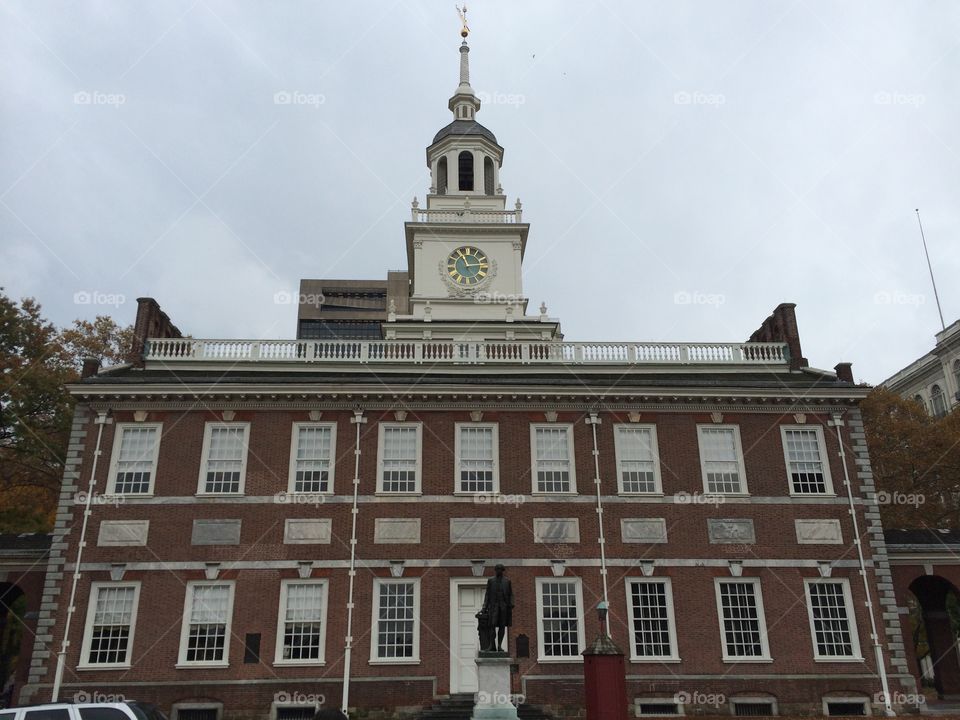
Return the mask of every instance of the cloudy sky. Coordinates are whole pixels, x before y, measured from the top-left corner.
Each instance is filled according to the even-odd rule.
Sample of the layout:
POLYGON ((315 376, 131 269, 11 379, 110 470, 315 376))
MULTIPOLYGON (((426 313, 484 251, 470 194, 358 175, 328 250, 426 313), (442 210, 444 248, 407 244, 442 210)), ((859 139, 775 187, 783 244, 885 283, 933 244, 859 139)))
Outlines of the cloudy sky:
MULTIPOLYGON (((487 100, 478 117, 507 149, 501 181, 511 201, 519 194, 531 229, 524 286, 534 308, 544 300, 570 340, 740 341, 780 302, 796 302, 805 354, 817 368, 851 360, 857 378, 876 383, 930 349, 939 324, 914 213, 920 207, 947 323, 960 317, 960 94, 960 2, 914 2, 712 2, 521 2, 470 1, 472 85, 487 100)), ((107 313, 131 323, 137 296, 154 296, 183 331, 198 337, 294 337, 296 309, 273 300, 305 277, 378 278, 405 265, 403 227, 414 194, 422 199, 429 183, 423 148, 451 117, 445 103, 456 87, 459 37, 453 0, 375 2, 188 0, 68 3, 25 0, 0 7, 0 282, 13 297, 35 296, 55 323, 107 313)))

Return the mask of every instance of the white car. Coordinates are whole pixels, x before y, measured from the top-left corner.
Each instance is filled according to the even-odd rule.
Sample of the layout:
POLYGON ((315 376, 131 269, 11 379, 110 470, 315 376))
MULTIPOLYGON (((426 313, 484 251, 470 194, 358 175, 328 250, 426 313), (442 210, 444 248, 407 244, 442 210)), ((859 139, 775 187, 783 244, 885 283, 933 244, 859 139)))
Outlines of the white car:
POLYGON ((0 710, 0 720, 166 720, 166 718, 155 706, 144 703, 130 702, 119 702, 115 703, 58 703, 18 707, 0 710))

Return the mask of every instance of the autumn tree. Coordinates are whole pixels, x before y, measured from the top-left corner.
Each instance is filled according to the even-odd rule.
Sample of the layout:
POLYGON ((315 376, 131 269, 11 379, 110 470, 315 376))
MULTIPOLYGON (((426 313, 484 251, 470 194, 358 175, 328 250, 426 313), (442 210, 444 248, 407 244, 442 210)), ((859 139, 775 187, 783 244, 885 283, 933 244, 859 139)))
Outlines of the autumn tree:
POLYGON ((919 402, 903 398, 887 389, 877 388, 864 401, 862 407, 867 438, 884 526, 891 528, 960 528, 960 410, 941 417, 930 416, 919 402))
POLYGON ((51 527, 58 497, 72 416, 73 403, 65 385, 78 379, 83 356, 95 356, 111 365, 122 360, 132 329, 118 327, 110 317, 98 317, 92 322, 76 321, 71 329, 60 331, 43 317, 39 303, 29 297, 17 304, 0 290, 0 532, 26 532, 47 530, 51 527))

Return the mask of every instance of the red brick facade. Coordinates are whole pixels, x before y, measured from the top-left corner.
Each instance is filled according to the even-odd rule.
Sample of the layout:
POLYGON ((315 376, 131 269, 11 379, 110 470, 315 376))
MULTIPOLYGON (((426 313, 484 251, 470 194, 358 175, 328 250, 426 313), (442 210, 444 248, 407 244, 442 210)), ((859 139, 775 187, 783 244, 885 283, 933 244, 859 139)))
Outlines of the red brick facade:
MULTIPOLYGON (((323 695, 328 704, 339 705, 342 687, 356 425, 342 402, 245 401, 205 402, 207 409, 176 409, 170 400, 140 398, 108 403, 92 387, 81 390, 91 403, 77 485, 86 489, 94 459, 95 413, 113 404, 112 424, 105 425, 61 698, 80 692, 124 695, 162 705, 221 702, 226 717, 268 717, 275 698, 323 695), (110 582, 112 565, 124 564, 123 582, 141 582, 131 668, 118 670, 78 670, 91 582, 110 582), (227 668, 177 668, 186 582, 205 579, 205 563, 220 563, 218 579, 236 582, 227 668), (310 577, 329 579, 325 665, 308 667, 274 666, 281 580, 298 578, 298 561, 316 561, 310 577), (302 504, 286 498, 293 422, 309 420, 309 407, 337 426, 334 494, 302 504), (205 422, 220 421, 225 407, 236 408, 232 421, 251 423, 244 496, 226 499, 196 497, 205 422), (116 423, 137 423, 132 406, 148 410, 138 421, 163 424, 154 498, 105 497, 116 423), (99 547, 97 541, 101 521, 150 520, 149 539, 145 547, 99 547), (194 519, 240 519, 238 545, 191 545, 194 519), (330 544, 284 544, 284 521, 289 518, 330 518, 330 544), (260 633, 260 662, 244 662, 244 637, 260 633)), ((843 481, 844 470, 828 407, 806 409, 804 425, 822 427, 835 495, 825 498, 791 497, 779 425, 797 425, 797 407, 780 404, 735 408, 733 403, 648 404, 599 413, 598 442, 612 637, 625 651, 631 644, 624 577, 642 577, 641 560, 655 560, 652 578, 671 578, 679 663, 626 661, 630 699, 690 696, 687 712, 728 713, 730 698, 763 695, 775 699, 781 711, 819 712, 824 695, 857 696, 875 703, 881 690, 870 633, 868 605, 851 540, 855 536, 843 481), (723 661, 714 578, 731 578, 728 560, 742 560, 742 578, 759 578, 772 661, 741 663, 723 661), (862 661, 815 662, 803 579, 820 577, 818 562, 832 562, 832 578, 848 578, 862 661), (697 425, 714 425, 722 411, 722 424, 739 426, 749 496, 704 502, 697 425), (663 496, 635 497, 618 494, 613 426, 633 421, 657 426, 663 496), (843 544, 798 544, 795 519, 837 519, 841 525, 843 544), (624 543, 621 536, 621 518, 665 518, 667 543, 624 543), (753 520, 756 542, 716 544, 707 536, 709 518, 753 520)), ((371 401, 360 434, 356 578, 350 706, 366 711, 420 707, 450 692, 451 578, 471 579, 471 560, 485 559, 487 577, 498 560, 507 565, 517 599, 511 643, 522 633, 530 639, 530 658, 519 658, 514 690, 560 714, 575 714, 583 702, 582 669, 578 662, 538 662, 536 578, 553 578, 553 560, 564 560, 564 578, 582 578, 584 638, 588 644, 599 630, 594 607, 602 599, 591 427, 580 402, 552 403, 558 424, 572 423, 578 496, 532 495, 530 423, 545 423, 544 401, 506 403, 483 410, 482 422, 498 424, 500 495, 511 502, 454 496, 454 423, 471 423, 471 407, 451 398, 407 404, 406 422, 423 422, 421 497, 377 496, 378 422, 396 419, 383 402, 371 401), (390 578, 390 561, 405 560, 403 578, 420 578, 419 663, 397 665, 369 664, 373 578, 390 578), (450 544, 450 519, 503 517, 505 543, 450 544), (375 518, 421 518, 419 544, 374 544, 375 518), (580 542, 535 543, 535 518, 577 518, 580 542)), ((842 426, 861 536, 871 526, 851 425, 842 426)), ((74 557, 84 506, 68 503, 67 559, 74 557)), ((34 702, 49 697, 55 663, 53 654, 32 689, 34 702)), ((893 692, 913 690, 883 646, 893 692)), ((51 647, 59 648, 67 607, 59 602, 51 647)), ((851 420, 850 401, 837 399, 834 407, 851 420)), ((866 578, 873 589, 881 579, 870 568, 866 578)))

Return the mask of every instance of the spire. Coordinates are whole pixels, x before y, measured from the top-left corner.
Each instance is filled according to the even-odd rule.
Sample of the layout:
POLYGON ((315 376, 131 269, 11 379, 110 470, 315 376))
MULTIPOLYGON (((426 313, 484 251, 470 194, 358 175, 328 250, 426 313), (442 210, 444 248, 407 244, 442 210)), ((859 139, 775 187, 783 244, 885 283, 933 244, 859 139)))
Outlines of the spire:
POLYGON ((448 107, 453 112, 455 120, 462 120, 473 121, 476 112, 480 106, 480 102, 470 84, 469 75, 469 53, 470 49, 466 39, 469 34, 469 28, 466 19, 467 8, 465 4, 462 8, 457 5, 457 9, 461 22, 460 34, 463 40, 459 49, 460 55, 459 84, 453 97, 449 99, 448 107))

